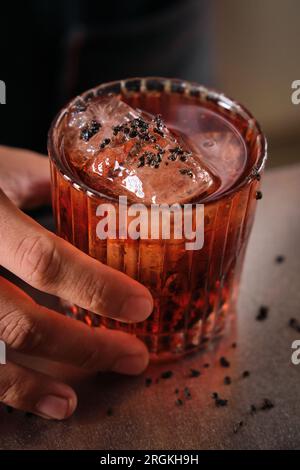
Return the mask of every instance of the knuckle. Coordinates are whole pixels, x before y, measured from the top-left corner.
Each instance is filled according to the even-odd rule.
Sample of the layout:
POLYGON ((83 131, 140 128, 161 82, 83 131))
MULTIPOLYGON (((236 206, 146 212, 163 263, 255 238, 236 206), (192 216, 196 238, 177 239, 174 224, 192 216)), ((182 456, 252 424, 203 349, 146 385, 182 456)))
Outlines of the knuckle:
POLYGON ((25 273, 26 279, 35 286, 39 288, 49 287, 56 283, 61 267, 60 257, 59 257, 54 239, 53 238, 40 235, 35 236, 27 236, 22 239, 17 249, 16 256, 19 260, 21 271, 25 273))
POLYGON ((7 344, 10 348, 20 351, 29 353, 37 349, 41 341, 41 336, 39 333, 38 325, 36 320, 29 316, 24 315, 23 313, 16 309, 8 313, 1 319, 0 326, 0 336, 7 344))

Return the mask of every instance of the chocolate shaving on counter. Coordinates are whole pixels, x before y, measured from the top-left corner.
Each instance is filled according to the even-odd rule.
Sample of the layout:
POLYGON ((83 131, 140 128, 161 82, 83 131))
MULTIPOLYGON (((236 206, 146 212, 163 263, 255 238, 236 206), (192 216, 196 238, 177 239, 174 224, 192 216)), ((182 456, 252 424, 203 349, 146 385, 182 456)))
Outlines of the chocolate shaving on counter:
POLYGON ((261 191, 256 191, 255 199, 256 198, 258 200, 262 199, 263 195, 261 191))
POLYGON ((300 323, 297 319, 293 318, 290 318, 289 322, 289 326, 296 331, 300 333, 300 323))
POLYGON ((190 390, 188 387, 185 387, 184 390, 184 395, 186 399, 191 399, 192 397, 190 390))
POLYGON ((227 399, 223 399, 219 398, 215 400, 215 403, 217 407, 223 407, 228 405, 228 401, 227 399))
POLYGON ((225 356, 222 356, 219 361, 221 366, 225 368, 226 368, 230 367, 230 363, 225 356))
POLYGON ((259 412, 260 411, 267 411, 273 408, 274 408, 275 404, 270 400, 271 399, 265 398, 259 406, 257 405, 251 404, 250 409, 250 413, 252 416, 259 412))
POLYGON ((163 379, 168 379, 172 377, 173 376, 173 372, 171 370, 167 370, 167 371, 162 372, 160 377, 163 379))
POLYGON ((262 321, 266 320, 268 316, 269 308, 266 306, 260 306, 258 313, 256 317, 257 322, 258 321, 262 321))
POLYGON ((175 404, 178 406, 182 406, 183 404, 183 400, 179 398, 175 401, 175 404))
POLYGON ((239 421, 238 423, 234 425, 233 432, 236 434, 239 430, 244 424, 244 422, 243 421, 239 421))
POLYGON ((231 377, 229 376, 225 376, 224 379, 224 384, 226 385, 230 385, 232 381, 231 382, 231 377))
POLYGON ((148 377, 145 379, 145 386, 148 387, 152 384, 152 378, 148 377))
POLYGON ((201 374, 201 372, 197 369, 190 369, 189 377, 191 378, 195 378, 200 376, 201 374))
POLYGON ((270 410, 270 409, 274 408, 275 405, 274 404, 270 399, 266 398, 263 401, 263 402, 260 409, 264 411, 266 410, 270 410))
POLYGON ((220 398, 217 392, 213 392, 212 397, 213 400, 215 400, 215 403, 216 407, 223 407, 228 405, 228 401, 229 400, 220 398))
POLYGON ((82 140, 86 142, 88 142, 94 135, 98 133, 99 129, 102 127, 100 123, 98 121, 94 120, 93 120, 81 129, 80 138, 82 140))

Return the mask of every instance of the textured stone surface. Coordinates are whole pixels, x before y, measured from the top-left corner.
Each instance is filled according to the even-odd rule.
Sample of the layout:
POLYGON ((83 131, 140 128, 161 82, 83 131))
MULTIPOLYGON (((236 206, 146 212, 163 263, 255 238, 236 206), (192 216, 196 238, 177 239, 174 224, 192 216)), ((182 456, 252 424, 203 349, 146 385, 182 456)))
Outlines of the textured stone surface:
MULTIPOLYGON (((247 255, 239 302, 238 320, 232 331, 217 349, 204 357, 198 354, 171 365, 152 366, 143 377, 127 378, 109 374, 96 377, 83 377, 77 372, 62 368, 54 364, 36 363, 37 367, 65 377, 74 384, 79 396, 80 404, 75 416, 65 422, 50 422, 34 417, 27 418, 20 412, 7 413, 4 409, 0 409, 0 449, 163 449, 300 449, 300 405, 299 394, 300 366, 291 365, 291 342, 300 336, 287 325, 290 317, 300 318, 300 263, 299 250, 300 228, 300 165, 266 172, 263 188, 264 196, 260 203, 247 255), (251 416, 248 410, 251 404, 259 405, 264 398, 270 398, 276 405, 273 409, 259 412, 251 416), (185 386, 189 387, 192 397, 181 406, 176 406, 176 387, 181 391, 185 386), (145 387, 145 377, 152 377, 154 382, 161 372, 169 369, 174 373, 170 379, 160 379, 159 383, 145 387), (260 305, 270 306, 269 315, 265 321, 259 323, 255 318, 260 305), (228 399, 228 406, 217 408, 210 394, 216 391, 223 398, 228 399), (219 357, 226 355, 231 364, 230 368, 222 368, 219 364, 219 357), (195 378, 188 378, 190 368, 201 369, 202 375, 195 378), (287 259, 281 264, 275 264, 275 255, 284 255, 287 259), (223 379, 228 374, 232 379, 232 385, 223 385, 223 379), (235 434, 234 427, 239 421, 243 421, 243 425, 235 434), (244 370, 250 370, 249 378, 240 378, 244 370), (112 408, 113 416, 107 416, 107 408, 112 408), (238 345, 235 350, 230 346, 234 340, 238 345), (203 368, 205 362, 211 363, 209 369, 203 368)), ((47 300, 39 295, 40 302, 47 300)))

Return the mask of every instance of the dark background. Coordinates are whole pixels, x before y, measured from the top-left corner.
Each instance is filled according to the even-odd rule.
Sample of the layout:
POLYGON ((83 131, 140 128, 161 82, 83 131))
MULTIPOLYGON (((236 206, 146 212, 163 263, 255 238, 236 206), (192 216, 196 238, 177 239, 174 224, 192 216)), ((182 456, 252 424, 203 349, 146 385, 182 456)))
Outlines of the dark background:
POLYGON ((0 55, 0 79, 5 81, 7 86, 7 104, 0 107, 0 144, 18 146, 46 152, 46 136, 51 121, 61 106, 74 95, 105 81, 133 76, 157 75, 195 80, 208 86, 216 87, 245 104, 260 121, 268 137, 270 151, 269 166, 288 164, 298 161, 300 153, 299 122, 300 106, 293 105, 290 98, 292 81, 300 78, 299 61, 299 32, 300 2, 295 0, 163 0, 102 1, 98 0, 22 0, 1 2, 0 55))
POLYGON ((0 143, 28 148, 45 152, 46 134, 52 119, 62 105, 73 96, 102 82, 134 76, 161 75, 209 82, 208 47, 209 9, 207 0, 163 0, 137 0, 108 2, 92 0, 34 0, 18 2, 5 2, 4 10, 1 14, 1 60, 0 77, 7 84, 7 105, 1 109, 0 143))

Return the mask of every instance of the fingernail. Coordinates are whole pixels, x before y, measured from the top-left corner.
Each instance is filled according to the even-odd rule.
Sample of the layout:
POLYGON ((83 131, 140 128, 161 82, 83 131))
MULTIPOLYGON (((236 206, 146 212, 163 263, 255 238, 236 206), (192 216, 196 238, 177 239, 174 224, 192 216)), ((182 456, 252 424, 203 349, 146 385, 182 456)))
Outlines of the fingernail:
POLYGON ((132 296, 127 298, 122 307, 120 314, 121 318, 130 320, 138 322, 146 319, 151 313, 153 309, 153 304, 149 298, 143 297, 136 297, 132 296))
POLYGON ((124 356, 118 359, 115 363, 112 369, 115 372, 123 374, 132 375, 137 375, 143 372, 147 366, 149 361, 148 357, 145 353, 144 355, 130 355, 124 356))
POLYGON ((45 417, 53 419, 61 420, 66 418, 70 415, 72 411, 72 407, 71 400, 69 399, 52 395, 49 395, 42 397, 36 406, 36 411, 45 417))

